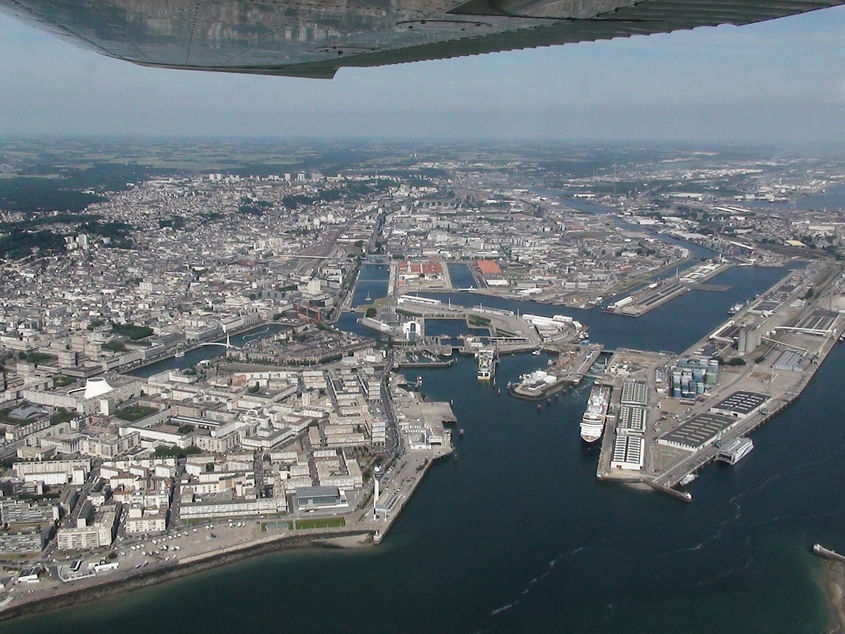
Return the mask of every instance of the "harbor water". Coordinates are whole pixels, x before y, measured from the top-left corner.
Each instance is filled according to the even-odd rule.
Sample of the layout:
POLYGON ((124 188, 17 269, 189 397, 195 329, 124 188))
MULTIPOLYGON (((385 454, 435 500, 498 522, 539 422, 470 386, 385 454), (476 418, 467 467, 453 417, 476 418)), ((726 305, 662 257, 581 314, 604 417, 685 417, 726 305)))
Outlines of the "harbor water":
MULTIPOLYGON (((163 626, 172 631, 231 632, 249 631, 344 632, 558 632, 817 633, 824 630, 828 613, 819 581, 822 565, 808 550, 817 540, 841 552, 844 548, 845 484, 840 476, 845 447, 840 384, 845 372, 845 346, 837 347, 797 403, 754 434, 755 451, 736 466, 709 465, 690 486, 693 504, 595 480, 596 452, 582 448, 578 424, 590 390, 589 382, 562 394, 538 411, 535 404, 499 395, 495 386, 475 380, 475 360, 461 357, 451 369, 409 371, 409 377, 422 376, 425 395, 432 400, 451 400, 465 437, 455 440, 457 456, 434 465, 380 547, 349 551, 309 549, 261 556, 158 586, 1 625, 0 632, 144 632, 163 626)), ((760 291, 784 272, 767 269, 737 269, 728 273, 732 290, 725 293, 690 293, 637 320, 581 310, 594 340, 613 346, 682 350, 724 318, 727 307, 760 291)), ((503 356, 496 376, 499 387, 546 363, 545 356, 503 356)), ((562 310, 534 305, 532 312, 546 314, 562 310)))
POLYGON ((459 289, 468 288, 473 288, 478 287, 469 269, 468 265, 463 263, 448 263, 448 270, 453 288, 459 289))
POLYGON ((730 307, 737 303, 743 303, 764 291, 789 272, 782 268, 754 267, 737 267, 726 271, 712 279, 711 283, 729 287, 727 291, 719 292, 693 290, 637 318, 604 313, 598 308, 583 310, 548 305, 530 301, 518 301, 464 292, 452 293, 419 293, 425 296, 464 306, 477 306, 536 314, 550 317, 556 314, 569 315, 588 326, 591 341, 603 344, 610 349, 622 347, 674 352, 681 352, 714 329, 727 318, 730 307))
POLYGON ((362 305, 371 304, 373 300, 387 296, 389 277, 389 267, 386 265, 364 264, 361 268, 352 301, 353 308, 362 305))
MULTIPOLYGON (((172 356, 137 369, 129 373, 134 376, 146 378, 163 371, 189 368, 202 361, 207 361, 224 356, 226 348, 216 345, 210 346, 206 345, 198 347, 188 351, 181 357, 172 356)), ((268 324, 231 336, 230 341, 231 345, 239 347, 244 343, 257 339, 271 336, 288 328, 280 324, 268 324)))

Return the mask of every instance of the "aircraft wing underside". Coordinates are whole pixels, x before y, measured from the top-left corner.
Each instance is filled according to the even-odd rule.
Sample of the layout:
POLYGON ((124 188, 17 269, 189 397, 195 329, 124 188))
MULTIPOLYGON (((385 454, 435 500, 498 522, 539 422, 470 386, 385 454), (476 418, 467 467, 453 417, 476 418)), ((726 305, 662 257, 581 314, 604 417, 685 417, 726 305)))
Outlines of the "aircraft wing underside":
POLYGON ((843 0, 0 0, 0 9, 108 55, 148 66, 247 73, 330 78, 342 66, 373 66, 672 31, 710 25, 729 24, 740 25, 843 4, 843 0))

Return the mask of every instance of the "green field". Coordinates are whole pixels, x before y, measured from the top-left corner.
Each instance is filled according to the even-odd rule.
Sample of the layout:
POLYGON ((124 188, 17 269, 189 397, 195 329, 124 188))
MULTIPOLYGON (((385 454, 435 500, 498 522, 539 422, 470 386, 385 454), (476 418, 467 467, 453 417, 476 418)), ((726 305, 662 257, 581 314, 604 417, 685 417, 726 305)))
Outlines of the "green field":
POLYGON ((340 527, 345 526, 345 518, 341 517, 328 517, 326 518, 320 518, 301 520, 296 520, 295 524, 297 529, 327 528, 340 527))

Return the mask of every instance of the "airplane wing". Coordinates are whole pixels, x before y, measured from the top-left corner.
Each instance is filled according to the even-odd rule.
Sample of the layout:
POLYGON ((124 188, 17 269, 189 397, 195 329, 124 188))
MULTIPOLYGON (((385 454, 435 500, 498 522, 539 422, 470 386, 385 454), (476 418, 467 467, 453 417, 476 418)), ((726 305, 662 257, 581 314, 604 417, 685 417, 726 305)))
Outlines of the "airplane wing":
POLYGON ((647 34, 723 24, 741 25, 844 4, 845 0, 0 0, 0 9, 107 55, 146 66, 289 76, 331 78, 341 66, 365 67, 647 34))

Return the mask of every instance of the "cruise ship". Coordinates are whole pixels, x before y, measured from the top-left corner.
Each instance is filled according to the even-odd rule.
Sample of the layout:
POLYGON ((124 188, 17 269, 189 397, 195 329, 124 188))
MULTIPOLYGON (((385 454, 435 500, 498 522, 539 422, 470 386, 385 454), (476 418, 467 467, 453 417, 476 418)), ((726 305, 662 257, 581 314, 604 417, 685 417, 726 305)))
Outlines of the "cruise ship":
POLYGON ((477 376, 478 380, 487 381, 492 381, 494 377, 496 364, 495 351, 493 348, 482 348, 477 353, 477 376))
POLYGON ((588 443, 592 443, 601 438, 603 432, 605 416, 609 402, 610 392, 610 388, 606 386, 594 385, 589 398, 587 406, 580 425, 580 431, 582 439, 588 443))

